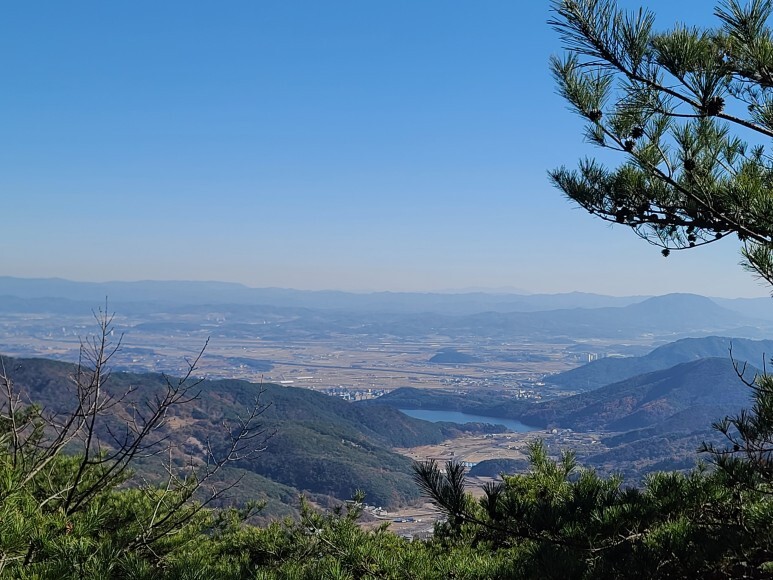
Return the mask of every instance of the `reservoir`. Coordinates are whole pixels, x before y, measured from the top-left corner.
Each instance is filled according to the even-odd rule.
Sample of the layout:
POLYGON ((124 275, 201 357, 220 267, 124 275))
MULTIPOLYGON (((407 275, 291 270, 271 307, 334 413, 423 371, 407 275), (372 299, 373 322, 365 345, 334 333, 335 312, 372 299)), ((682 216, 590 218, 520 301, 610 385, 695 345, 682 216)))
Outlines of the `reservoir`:
POLYGON ((404 414, 414 418, 435 422, 451 422, 460 424, 469 423, 477 423, 496 424, 503 425, 513 432, 528 432, 537 430, 537 428, 526 425, 516 420, 475 415, 454 411, 429 410, 425 409, 398 409, 404 414))

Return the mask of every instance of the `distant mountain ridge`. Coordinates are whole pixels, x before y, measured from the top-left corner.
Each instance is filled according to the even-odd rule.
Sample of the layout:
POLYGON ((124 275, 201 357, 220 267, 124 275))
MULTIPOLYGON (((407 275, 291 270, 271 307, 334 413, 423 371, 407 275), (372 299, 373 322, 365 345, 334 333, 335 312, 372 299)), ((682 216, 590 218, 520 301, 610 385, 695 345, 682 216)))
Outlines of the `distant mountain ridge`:
POLYGON ((709 357, 719 357, 730 361, 731 347, 733 359, 739 362, 747 362, 757 367, 762 366, 765 355, 769 359, 773 354, 773 340, 754 340, 713 336, 698 338, 686 338, 658 347, 645 356, 622 358, 602 358, 566 372, 550 376, 545 380, 566 389, 582 391, 591 390, 641 374, 669 368, 677 364, 709 357))
POLYGON ((325 337, 332 333, 383 335, 413 337, 441 334, 452 337, 460 334, 506 340, 522 338, 554 341, 596 338, 617 340, 647 336, 672 339, 698 335, 725 334, 760 339, 773 334, 773 322, 732 311, 703 296, 688 294, 674 294, 650 298, 638 297, 619 298, 579 293, 554 295, 436 294, 386 292, 363 294, 330 291, 318 292, 266 288, 262 289, 217 282, 139 282, 79 283, 62 280, 29 280, 0 276, 0 314, 86 314, 109 299, 110 309, 154 326, 169 324, 171 333, 204 331, 209 335, 235 338, 259 335, 276 339, 325 337), (155 317, 160 313, 167 315, 162 322, 155 317))
POLYGON ((575 337, 618 338, 645 334, 662 335, 709 334, 724 330, 740 336, 759 333, 758 320, 753 320, 718 305, 708 298, 692 294, 670 294, 649 299, 622 307, 607 307, 590 309, 580 308, 534 312, 482 313, 461 318, 450 322, 452 328, 469 331, 476 327, 488 328, 492 333, 509 334, 519 331, 537 336, 552 337, 562 336, 575 337))
POLYGON ((737 298, 733 299, 725 298, 711 298, 719 305, 737 312, 745 316, 769 321, 773 319, 773 298, 769 297, 757 298, 737 298))
POLYGON ((459 315, 488 311, 535 311, 577 307, 594 308, 605 306, 623 306, 643 300, 643 296, 617 297, 577 292, 558 294, 525 294, 476 291, 453 293, 413 292, 383 292, 361 293, 337 291, 311 291, 277 288, 254 288, 235 283, 190 281, 78 282, 55 278, 45 279, 30 279, 0 276, 0 295, 25 299, 58 298, 81 302, 100 303, 108 296, 113 303, 156 302, 174 304, 260 304, 284 307, 319 308, 399 312, 444 312, 459 315))

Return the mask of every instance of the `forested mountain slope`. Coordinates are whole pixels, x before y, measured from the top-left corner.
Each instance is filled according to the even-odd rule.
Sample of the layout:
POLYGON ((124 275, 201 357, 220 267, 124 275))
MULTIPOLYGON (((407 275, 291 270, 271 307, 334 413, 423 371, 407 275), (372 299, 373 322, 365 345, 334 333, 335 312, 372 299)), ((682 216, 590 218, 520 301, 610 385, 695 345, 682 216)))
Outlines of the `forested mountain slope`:
MULTIPOLYGON (((357 489, 365 490, 370 501, 386 505, 396 505, 419 496, 410 476, 411 461, 391 451, 391 447, 435 443, 460 433, 460 428, 447 424, 437 424, 410 418, 388 406, 360 406, 313 391, 269 384, 261 385, 236 380, 204 381, 198 386, 200 397, 175 410, 174 420, 166 422, 165 433, 183 456, 200 454, 208 438, 216 443, 223 437, 223 422, 233 422, 238 415, 244 415, 259 395, 262 404, 267 406, 260 419, 263 428, 274 435, 268 439, 265 450, 254 458, 238 463, 239 467, 300 491, 331 495, 346 500, 357 489)), ((76 367, 69 364, 43 359, 6 359, 4 364, 26 400, 37 403, 52 411, 65 412, 72 406, 71 379, 76 367)), ((131 387, 137 389, 126 403, 154 395, 163 388, 164 376, 156 374, 112 373, 107 386, 111 393, 122 393, 131 387)), ((260 482, 259 477, 246 481, 260 482)), ((113 426, 121 423, 117 416, 113 426)), ((106 441, 110 435, 102 433, 106 441)))
POLYGON ((773 356, 773 340, 755 340, 714 336, 698 338, 686 338, 660 346, 644 356, 621 358, 612 357, 595 360, 572 370, 550 376, 546 380, 551 383, 567 389, 580 391, 591 390, 641 374, 666 369, 680 363, 713 357, 732 359, 740 363, 746 362, 757 367, 761 366, 765 359, 773 356))
MULTIPOLYGON (((704 358, 696 361, 680 364, 664 370, 643 374, 587 392, 538 404, 525 411, 521 416, 526 421, 535 424, 553 424, 575 429, 588 430, 628 431, 654 425, 680 412, 708 405, 725 409, 727 413, 737 410, 749 404, 751 391, 738 377, 731 361, 727 358, 704 358)), ((750 367, 747 371, 750 380, 754 375, 754 368, 750 367)))

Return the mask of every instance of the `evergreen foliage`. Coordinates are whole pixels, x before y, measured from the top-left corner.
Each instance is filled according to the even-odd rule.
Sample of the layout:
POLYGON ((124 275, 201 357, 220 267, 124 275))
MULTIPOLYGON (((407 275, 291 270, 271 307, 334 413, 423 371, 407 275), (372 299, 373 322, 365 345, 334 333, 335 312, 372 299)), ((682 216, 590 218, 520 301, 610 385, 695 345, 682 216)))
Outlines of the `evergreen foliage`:
POLYGON ((524 578, 624 578, 765 577, 773 559, 770 528, 773 504, 767 493, 730 477, 724 469, 710 471, 700 467, 688 473, 659 473, 649 476, 641 488, 625 487, 619 477, 601 478, 593 470, 579 469, 572 453, 564 453, 556 460, 550 458, 545 447, 539 441, 530 448, 531 470, 525 474, 503 477, 502 482, 484 487, 485 496, 475 504, 468 495, 460 500, 456 465, 448 463, 443 471, 434 461, 416 465, 416 478, 439 508, 448 515, 448 522, 442 531, 450 544, 475 545, 483 553, 517 547, 524 578))
POLYGON ((745 7, 737 0, 722 1, 715 10, 719 26, 705 29, 679 25, 665 32, 655 32, 655 15, 643 9, 633 12, 621 11, 613 0, 562 0, 552 2, 554 13, 551 23, 561 36, 568 53, 550 61, 560 91, 574 111, 587 120, 585 136, 590 143, 625 155, 623 163, 612 171, 593 159, 585 159, 575 171, 563 167, 550 173, 555 185, 582 207, 605 220, 629 226, 645 240, 662 247, 662 253, 710 244, 733 232, 742 242, 746 267, 773 284, 773 199, 769 193, 773 177, 773 164, 764 146, 773 134, 773 79, 770 67, 773 50, 773 34, 768 24, 773 6, 769 0, 751 0, 745 7))

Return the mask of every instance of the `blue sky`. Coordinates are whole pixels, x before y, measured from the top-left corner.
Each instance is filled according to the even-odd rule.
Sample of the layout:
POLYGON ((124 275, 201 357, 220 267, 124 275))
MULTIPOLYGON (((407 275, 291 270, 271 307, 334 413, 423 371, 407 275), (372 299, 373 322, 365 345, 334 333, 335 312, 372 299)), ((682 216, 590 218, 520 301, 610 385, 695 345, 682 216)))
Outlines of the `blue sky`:
MULTIPOLYGON (((358 290, 442 290, 486 287, 548 292, 579 290, 615 294, 655 294, 684 291, 726 296, 767 295, 767 290, 740 269, 737 242, 730 241, 666 258, 624 228, 612 228, 570 205, 547 181, 546 170, 596 152, 582 141, 581 124, 556 95, 546 60, 561 47, 547 24, 548 2, 415 0, 287 1, 253 2, 22 2, 6 5, 0 28, 0 185, 4 233, 0 238, 0 274, 85 280, 187 279, 236 281, 255 286, 358 290)), ((698 0, 678 2, 650 2, 663 28, 678 20, 711 22, 710 4, 698 0)))

